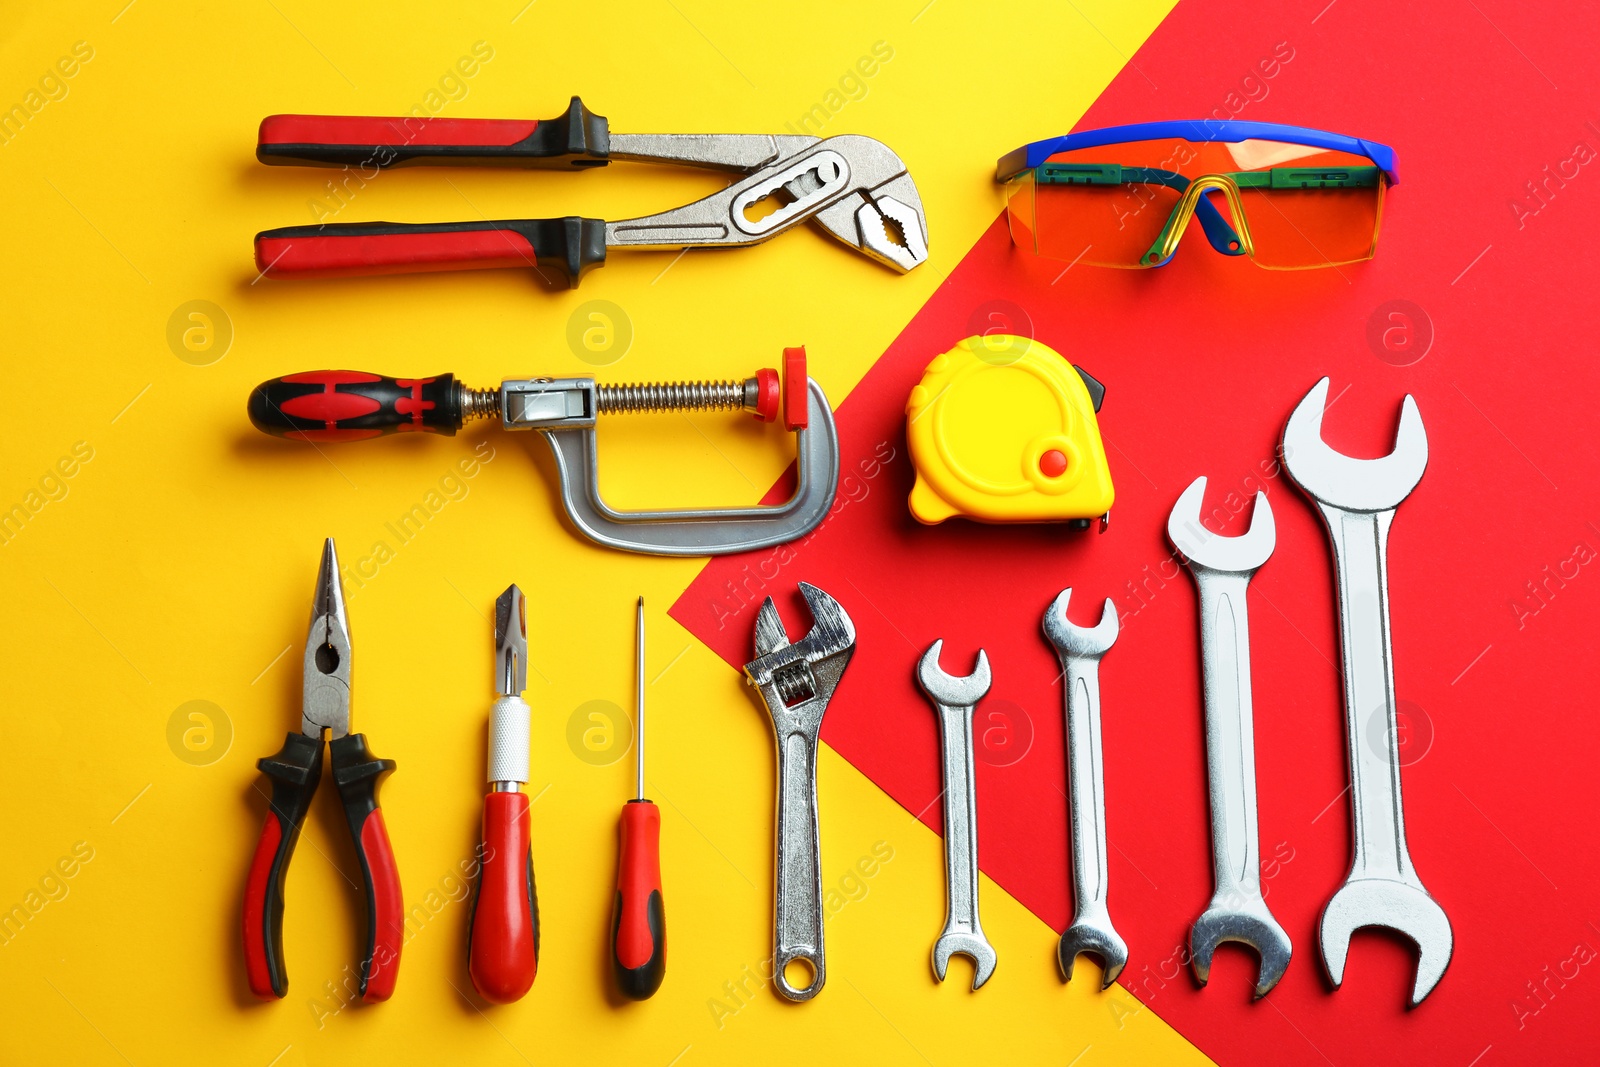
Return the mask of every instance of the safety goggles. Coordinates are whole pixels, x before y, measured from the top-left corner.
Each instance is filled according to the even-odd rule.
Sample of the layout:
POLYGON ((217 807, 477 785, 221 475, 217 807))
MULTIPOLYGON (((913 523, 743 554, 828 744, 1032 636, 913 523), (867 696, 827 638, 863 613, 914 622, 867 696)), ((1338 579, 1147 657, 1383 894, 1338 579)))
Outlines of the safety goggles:
POLYGON ((1265 269, 1292 270, 1344 265, 1373 258, 1378 236, 1385 188, 1397 183, 1395 152, 1386 145, 1332 133, 1271 123, 1197 120, 1137 124, 1075 133, 1026 145, 999 159, 995 178, 1007 186, 1007 213, 1013 242, 1043 257, 1108 267, 1139 268, 1162 266, 1171 259, 1191 218, 1197 218, 1210 245, 1225 256, 1247 255, 1265 269))

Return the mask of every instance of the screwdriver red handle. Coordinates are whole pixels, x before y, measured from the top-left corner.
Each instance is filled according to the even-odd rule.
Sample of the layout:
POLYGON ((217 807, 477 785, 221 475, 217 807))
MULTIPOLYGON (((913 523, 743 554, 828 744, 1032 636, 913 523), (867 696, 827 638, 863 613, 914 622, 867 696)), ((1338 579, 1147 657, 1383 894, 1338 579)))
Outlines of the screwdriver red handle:
POLYGON ((538 914, 530 838, 529 802, 525 793, 508 791, 486 794, 483 813, 483 839, 478 887, 470 922, 468 954, 469 972, 475 987, 484 998, 495 1003, 512 1003, 527 993, 536 977, 539 936, 538 914))
POLYGON ((603 166, 609 161, 608 120, 589 111, 578 97, 573 97, 565 114, 546 121, 420 117, 364 117, 285 114, 269 116, 260 125, 257 156, 263 164, 346 166, 368 171, 413 163, 440 165, 460 164, 548 168, 585 168, 603 166))
POLYGON ((646 999, 656 992, 663 980, 665 968, 666 936, 659 855, 660 810, 650 801, 641 799, 629 801, 623 808, 620 826, 620 853, 612 945, 613 970, 620 991, 634 999, 646 999))

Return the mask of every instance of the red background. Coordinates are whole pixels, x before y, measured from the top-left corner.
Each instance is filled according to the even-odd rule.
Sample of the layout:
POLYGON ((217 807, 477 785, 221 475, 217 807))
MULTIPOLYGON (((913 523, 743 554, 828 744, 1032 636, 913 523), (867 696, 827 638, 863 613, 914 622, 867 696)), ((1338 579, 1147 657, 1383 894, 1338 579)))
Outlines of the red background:
MULTIPOLYGON (((1152 272, 1072 268, 1016 251, 998 220, 840 407, 844 481, 835 515, 802 545, 711 563, 673 613, 736 667, 750 657, 755 603, 771 593, 798 636, 807 621, 793 584, 804 578, 836 595, 858 626, 858 651, 824 725, 824 740, 932 828, 940 829, 935 719, 912 679, 917 656, 942 636, 948 671, 964 674, 981 645, 995 668, 988 710, 1010 713, 1012 757, 997 732, 978 768, 982 869, 1058 931, 1070 920, 1061 690, 1039 620, 1056 592, 1074 587, 1074 620, 1093 624, 1104 596, 1117 600, 1124 629, 1102 667, 1112 917, 1130 947, 1122 984, 1219 1063, 1593 1062, 1600 1005, 1600 865, 1595 846, 1593 643, 1600 615, 1600 458, 1594 442, 1596 237, 1600 235, 1600 157, 1546 183, 1580 143, 1600 152, 1594 4, 1518 6, 1499 0, 1404 4, 1357 0, 1284 4, 1183 0, 1076 127, 1219 115, 1324 128, 1393 144, 1401 161, 1375 262, 1342 269, 1280 274, 1214 254, 1193 227, 1172 264, 1152 272), (1417 872, 1452 920, 1457 944, 1449 971, 1420 1009, 1405 1010, 1415 962, 1409 943, 1372 931, 1355 936, 1342 990, 1329 989, 1315 938, 1319 912, 1347 873, 1351 842, 1330 553, 1312 510, 1271 460, 1287 413, 1322 374, 1333 378, 1327 440, 1353 455, 1388 452, 1402 395, 1416 396, 1430 441, 1430 468, 1395 519, 1389 557, 1407 825, 1417 872), (998 327, 1037 336, 1108 384, 1101 424, 1118 493, 1108 534, 952 522, 926 529, 910 519, 902 406, 926 363, 964 337, 998 327), (1189 576, 1173 571, 1163 526, 1178 493, 1202 473, 1221 517, 1257 486, 1268 491, 1278 526, 1278 549, 1253 582, 1250 599, 1261 842, 1269 903, 1296 946, 1286 979, 1263 1003, 1250 1002, 1255 956, 1225 947, 1204 991, 1190 977, 1181 946, 1211 892, 1195 596, 1189 576), (1287 46, 1294 54, 1264 78, 1262 63, 1287 46)), ((1064 132, 1048 101, 1018 98, 1040 114, 1039 138, 1064 132)), ((955 146, 997 157, 1011 148, 965 134, 955 146)))

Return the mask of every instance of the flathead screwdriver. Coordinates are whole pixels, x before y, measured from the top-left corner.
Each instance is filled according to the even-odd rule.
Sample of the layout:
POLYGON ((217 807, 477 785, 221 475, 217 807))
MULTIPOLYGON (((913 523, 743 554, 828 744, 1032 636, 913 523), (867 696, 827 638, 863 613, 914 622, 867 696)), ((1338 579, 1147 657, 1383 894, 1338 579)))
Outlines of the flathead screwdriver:
POLYGON ((612 964, 618 987, 624 995, 640 1001, 653 995, 664 980, 666 940, 659 855, 660 810, 644 796, 645 686, 645 642, 644 601, 641 595, 636 606, 636 796, 624 805, 621 818, 617 891, 612 934, 612 964))

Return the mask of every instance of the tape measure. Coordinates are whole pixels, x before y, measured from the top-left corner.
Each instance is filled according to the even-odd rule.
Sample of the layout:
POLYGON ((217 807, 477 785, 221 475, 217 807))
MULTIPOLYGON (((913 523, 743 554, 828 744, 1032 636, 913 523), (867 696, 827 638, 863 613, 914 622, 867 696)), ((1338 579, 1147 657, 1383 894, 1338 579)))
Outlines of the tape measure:
POLYGON ((914 518, 930 525, 958 516, 989 523, 1078 522, 1107 517, 1114 493, 1096 415, 1105 388, 1042 342, 1010 334, 969 337, 931 361, 907 402, 908 442, 917 477, 908 502, 914 518))

